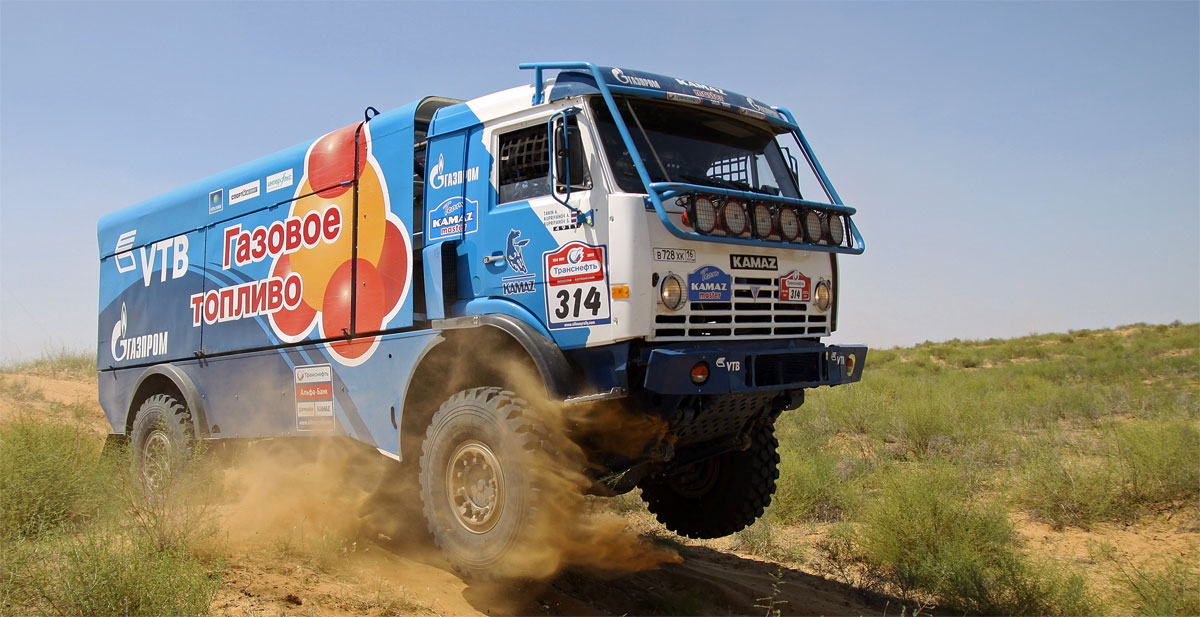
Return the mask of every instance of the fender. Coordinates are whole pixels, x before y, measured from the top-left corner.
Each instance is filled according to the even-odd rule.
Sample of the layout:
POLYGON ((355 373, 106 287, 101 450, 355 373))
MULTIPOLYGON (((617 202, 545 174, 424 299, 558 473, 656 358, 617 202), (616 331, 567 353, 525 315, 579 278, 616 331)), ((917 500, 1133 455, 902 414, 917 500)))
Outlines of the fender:
POLYGON ((191 378, 180 368, 172 364, 161 364, 147 368, 139 377, 134 387, 126 417, 127 430, 136 411, 133 406, 141 397, 142 390, 146 382, 156 377, 164 378, 170 381, 182 396, 187 407, 191 414, 194 431, 197 439, 202 439, 208 436, 209 430, 202 397, 191 378))
POLYGON ((558 346, 534 327, 513 315, 495 313, 434 320, 431 325, 436 329, 447 330, 488 326, 502 330, 518 341, 532 359, 551 398, 557 400, 565 400, 572 393, 573 372, 566 357, 558 346))

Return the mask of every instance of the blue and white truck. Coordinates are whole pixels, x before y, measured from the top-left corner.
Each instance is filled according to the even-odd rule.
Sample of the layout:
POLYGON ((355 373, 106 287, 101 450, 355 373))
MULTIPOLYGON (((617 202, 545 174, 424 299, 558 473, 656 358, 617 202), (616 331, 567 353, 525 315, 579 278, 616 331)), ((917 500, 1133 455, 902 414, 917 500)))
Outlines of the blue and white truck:
POLYGON ((451 564, 469 576, 489 572, 519 548, 542 493, 522 457, 552 445, 537 406, 555 405, 594 493, 619 494, 639 486, 650 510, 670 529, 692 538, 723 537, 753 522, 770 502, 778 474, 774 420, 802 403, 805 389, 859 381, 867 348, 822 344, 838 325, 838 255, 863 253, 864 241, 790 112, 715 86, 641 71, 571 62, 528 64, 533 83, 467 101, 431 96, 382 114, 369 107, 362 121, 101 218, 100 223, 99 396, 115 435, 128 439, 148 481, 154 481, 170 453, 201 441, 342 436, 371 446, 417 480, 427 526, 451 564), (571 430, 574 413, 602 405, 659 428, 625 434, 623 422, 571 430))

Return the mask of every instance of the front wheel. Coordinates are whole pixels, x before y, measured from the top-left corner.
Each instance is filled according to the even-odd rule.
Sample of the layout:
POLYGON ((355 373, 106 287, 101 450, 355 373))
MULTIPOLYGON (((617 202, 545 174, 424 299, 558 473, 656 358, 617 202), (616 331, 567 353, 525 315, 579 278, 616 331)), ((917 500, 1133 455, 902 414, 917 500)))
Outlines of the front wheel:
POLYGON ((668 474, 643 480, 639 485, 649 509, 671 531, 687 537, 701 539, 721 537, 737 532, 754 522, 771 502, 778 476, 779 458, 773 424, 764 424, 754 428, 751 433, 751 446, 747 450, 730 452, 698 462, 668 474))
POLYGON ((144 487, 150 491, 158 491, 164 488, 183 467, 191 455, 194 438, 191 415, 186 406, 171 395, 159 394, 150 397, 143 401, 137 413, 132 430, 132 453, 134 466, 144 487))
POLYGON ((546 499, 539 473, 546 460, 541 456, 553 446, 548 429, 535 419, 527 403, 512 392, 494 386, 464 390, 450 397, 433 417, 424 441, 419 473, 424 514, 433 538, 451 565, 467 578, 532 575, 528 551, 534 548, 533 536, 538 530, 546 499))

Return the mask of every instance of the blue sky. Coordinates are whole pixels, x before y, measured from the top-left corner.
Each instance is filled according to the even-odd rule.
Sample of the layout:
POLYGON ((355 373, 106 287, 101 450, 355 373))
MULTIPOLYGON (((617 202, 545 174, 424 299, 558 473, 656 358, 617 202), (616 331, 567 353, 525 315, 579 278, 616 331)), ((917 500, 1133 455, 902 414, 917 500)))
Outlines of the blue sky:
POLYGON ((529 81, 519 62, 579 59, 669 74, 734 90, 793 110, 843 199, 860 210, 856 220, 868 242, 866 255, 843 258, 839 341, 888 346, 954 338, 1010 337, 1039 332, 1200 318, 1200 3, 872 3, 775 2, 771 3, 22 3, 0 1, 0 361, 35 357, 50 349, 94 347, 98 262, 94 223, 106 213, 348 124, 368 105, 387 110, 432 93, 468 99, 529 81))

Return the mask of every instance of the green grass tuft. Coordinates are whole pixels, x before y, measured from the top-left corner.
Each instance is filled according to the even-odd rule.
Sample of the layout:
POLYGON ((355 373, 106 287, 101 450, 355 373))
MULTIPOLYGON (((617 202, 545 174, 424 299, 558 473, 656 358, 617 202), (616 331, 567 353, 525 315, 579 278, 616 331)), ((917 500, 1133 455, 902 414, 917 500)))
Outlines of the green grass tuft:
POLYGON ((101 442, 96 436, 77 426, 56 422, 36 420, 27 416, 23 416, 0 426, 0 539, 11 541, 36 538, 62 530, 73 524, 81 524, 99 515, 104 508, 110 506, 117 486, 114 480, 120 476, 119 464, 101 454, 101 442))

